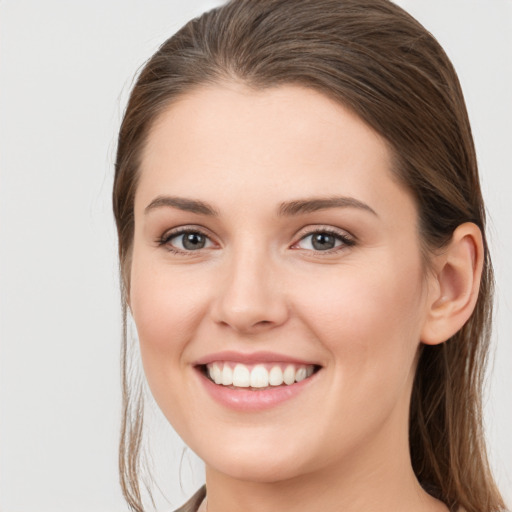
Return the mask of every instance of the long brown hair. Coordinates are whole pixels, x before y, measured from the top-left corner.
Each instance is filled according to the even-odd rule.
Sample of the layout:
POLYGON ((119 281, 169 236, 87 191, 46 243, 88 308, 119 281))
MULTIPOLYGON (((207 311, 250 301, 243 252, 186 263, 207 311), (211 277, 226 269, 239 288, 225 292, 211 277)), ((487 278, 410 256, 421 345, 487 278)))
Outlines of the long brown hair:
MULTIPOLYGON (((474 145, 462 92, 454 68, 436 40, 421 24, 388 0, 234 0, 193 20, 162 45, 143 68, 132 91, 119 134, 113 200, 119 240, 124 316, 125 320, 134 225, 133 206, 142 149, 154 120, 178 97, 199 86, 233 80, 260 89, 286 84, 298 84, 315 89, 349 108, 387 140, 394 156, 394 171, 415 197, 419 214, 421 235, 426 262, 430 251, 446 244, 457 226, 469 220, 479 226, 484 236, 485 260, 478 302, 471 318, 457 334, 439 346, 421 346, 410 408, 410 450, 414 472, 426 490, 446 503, 453 510, 462 507, 468 512, 496 512, 505 508, 489 469, 482 427, 482 389, 489 343, 492 308, 493 272, 485 238, 485 213, 479 182, 474 145)), ((123 492, 133 510, 143 511, 139 482, 140 450, 143 422, 143 395, 129 384, 126 327, 122 353, 124 411, 120 447, 120 469, 123 492)))

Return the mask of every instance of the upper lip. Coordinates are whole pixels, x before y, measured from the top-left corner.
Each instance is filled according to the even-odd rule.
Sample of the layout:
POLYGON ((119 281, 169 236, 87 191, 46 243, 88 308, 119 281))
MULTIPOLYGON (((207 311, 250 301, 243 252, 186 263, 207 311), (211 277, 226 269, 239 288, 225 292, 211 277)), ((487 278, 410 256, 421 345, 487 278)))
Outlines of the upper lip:
POLYGON ((308 361, 298 358, 278 353, 263 351, 249 353, 245 353, 233 351, 222 351, 203 356, 192 364, 195 366, 206 365, 218 361, 228 361, 238 363, 247 364, 281 362, 298 364, 303 365, 309 365, 313 364, 317 365, 319 364, 313 361, 308 361))

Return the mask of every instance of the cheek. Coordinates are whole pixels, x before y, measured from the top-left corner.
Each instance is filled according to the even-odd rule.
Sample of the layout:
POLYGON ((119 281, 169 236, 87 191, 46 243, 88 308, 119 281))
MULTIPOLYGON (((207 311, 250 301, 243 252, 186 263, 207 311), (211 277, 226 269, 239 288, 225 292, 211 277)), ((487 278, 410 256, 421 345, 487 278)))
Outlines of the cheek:
POLYGON ((142 359, 147 378, 150 383, 160 374, 169 376, 171 368, 185 363, 182 360, 183 352, 189 340, 193 337, 204 308, 204 288, 191 286, 190 281, 180 277, 180 272, 165 272, 165 268, 152 264, 151 260, 135 254, 132 265, 130 303, 131 310, 137 329, 140 345, 142 359))
POLYGON ((419 343, 423 314, 423 300, 421 267, 416 257, 407 262, 402 258, 379 258, 379 265, 350 265, 343 268, 330 278, 323 290, 316 286, 309 286, 301 309, 315 335, 331 353, 334 363, 338 367, 337 378, 343 379, 345 385, 350 381, 356 387, 366 379, 375 385, 387 376, 403 380, 409 375, 419 343))
POLYGON ((150 258, 139 257, 135 254, 132 266, 131 280, 130 306, 137 329, 141 358, 147 382, 153 396, 162 411, 169 421, 178 431, 186 432, 189 424, 197 423, 198 419, 189 403, 190 390, 186 390, 186 383, 183 378, 190 369, 187 359, 187 350, 190 340, 194 338, 204 316, 205 288, 193 286, 189 279, 185 279, 185 273, 171 272, 160 265, 152 264, 150 258))
MULTIPOLYGON (((343 451, 349 446, 364 446, 371 432, 376 433, 386 425, 394 424, 397 429, 404 429, 407 424, 408 411, 415 368, 415 357, 418 345, 422 313, 422 278, 418 268, 415 264, 398 266, 391 261, 388 266, 382 261, 378 267, 364 265, 347 267, 328 283, 327 291, 306 294, 308 301, 303 303, 303 319, 307 316, 310 330, 330 353, 330 371, 326 372, 327 386, 333 393, 327 393, 317 417, 322 419, 325 432, 333 441, 332 447, 337 446, 343 451), (340 443, 339 439, 345 439, 346 443, 340 443)), ((331 448, 328 457, 336 457, 340 453, 331 448)))

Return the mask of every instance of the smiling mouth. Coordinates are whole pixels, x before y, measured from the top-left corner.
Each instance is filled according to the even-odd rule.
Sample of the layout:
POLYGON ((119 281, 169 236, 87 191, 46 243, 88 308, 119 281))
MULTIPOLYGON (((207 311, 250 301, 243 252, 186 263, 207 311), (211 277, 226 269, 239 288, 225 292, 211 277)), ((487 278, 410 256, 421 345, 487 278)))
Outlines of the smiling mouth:
POLYGON ((262 363, 249 365, 227 361, 217 361, 209 364, 199 366, 200 371, 212 382, 218 385, 227 387, 231 389, 239 389, 252 390, 256 391, 292 385, 307 379, 320 370, 320 366, 312 364, 274 363, 262 363))

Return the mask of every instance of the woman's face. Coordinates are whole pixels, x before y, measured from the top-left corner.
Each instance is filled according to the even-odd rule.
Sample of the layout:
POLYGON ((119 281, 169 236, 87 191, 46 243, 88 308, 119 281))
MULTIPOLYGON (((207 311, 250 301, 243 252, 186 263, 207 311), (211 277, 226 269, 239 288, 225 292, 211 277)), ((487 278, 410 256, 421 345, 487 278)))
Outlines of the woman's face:
POLYGON ((377 459, 406 457, 408 407, 417 350, 426 316, 427 283, 422 266, 415 205, 409 193, 392 177, 390 153, 383 139, 348 110, 315 91, 296 86, 282 86, 258 92, 233 83, 197 89, 170 106, 154 125, 143 154, 140 180, 135 197, 135 229, 131 275, 130 305, 137 327, 145 373, 155 399, 174 428, 213 472, 256 481, 275 481, 335 467, 373 464, 377 459))

